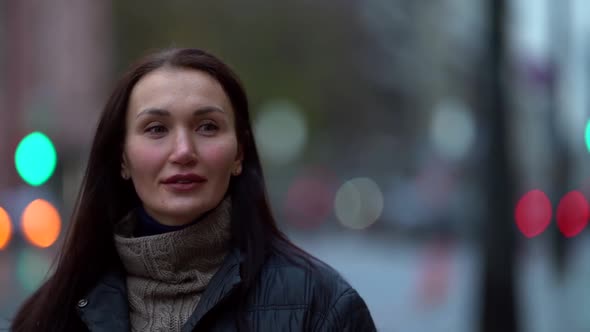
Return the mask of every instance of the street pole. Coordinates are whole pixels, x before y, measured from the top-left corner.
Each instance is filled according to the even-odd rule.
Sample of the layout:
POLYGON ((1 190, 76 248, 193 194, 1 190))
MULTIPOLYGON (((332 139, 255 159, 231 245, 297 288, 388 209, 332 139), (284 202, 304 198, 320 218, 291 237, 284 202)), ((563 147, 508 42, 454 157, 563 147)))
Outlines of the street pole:
POLYGON ((519 330, 516 312, 514 267, 515 245, 514 221, 512 211, 514 203, 514 181, 509 158, 507 117, 508 109, 507 96, 503 80, 505 51, 505 30, 506 4, 505 0, 490 0, 488 9, 490 14, 489 27, 489 56, 483 80, 484 85, 482 102, 485 109, 485 119, 488 130, 488 141, 489 145, 484 183, 488 201, 483 234, 483 244, 484 258, 482 303, 481 310, 481 332, 515 332, 519 330))
MULTIPOLYGON (((568 191, 570 180, 571 163, 572 159, 568 140, 564 138, 563 131, 559 129, 560 119, 564 117, 563 106, 559 95, 560 83, 563 82, 563 75, 567 75, 564 61, 570 49, 570 32, 568 26, 570 19, 570 0, 557 2, 550 0, 549 35, 549 43, 551 46, 550 59, 552 73, 548 88, 549 105, 551 114, 549 124, 550 131, 552 135, 553 149, 553 167, 552 171, 553 177, 553 187, 556 197, 562 197, 568 191)), ((560 234, 552 234, 553 238, 555 264, 557 269, 557 275, 559 282, 563 281, 563 277, 566 267, 566 256, 568 248, 565 238, 560 234)), ((555 204, 557 207, 558 200, 555 204)))

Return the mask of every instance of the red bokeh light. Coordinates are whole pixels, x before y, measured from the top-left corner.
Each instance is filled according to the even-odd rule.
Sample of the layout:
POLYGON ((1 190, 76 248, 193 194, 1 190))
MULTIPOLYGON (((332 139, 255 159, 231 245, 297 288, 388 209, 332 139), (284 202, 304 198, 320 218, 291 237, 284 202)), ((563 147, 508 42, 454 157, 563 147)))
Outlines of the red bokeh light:
POLYGON ((515 215, 516 223, 519 229, 526 237, 531 238, 540 235, 549 226, 552 215, 552 208, 550 200, 544 192, 540 190, 532 190, 521 197, 516 206, 515 215))
POLYGON ((557 225, 562 234, 567 237, 572 237, 578 235, 587 225, 590 212, 590 208, 586 199, 582 193, 578 191, 571 191, 562 198, 558 205, 556 213, 557 225))
POLYGON ((320 168, 307 170, 304 174, 296 178, 289 187, 284 205, 284 210, 288 221, 299 228, 308 229, 316 228, 326 221, 332 211, 335 193, 333 177, 331 173, 320 168))

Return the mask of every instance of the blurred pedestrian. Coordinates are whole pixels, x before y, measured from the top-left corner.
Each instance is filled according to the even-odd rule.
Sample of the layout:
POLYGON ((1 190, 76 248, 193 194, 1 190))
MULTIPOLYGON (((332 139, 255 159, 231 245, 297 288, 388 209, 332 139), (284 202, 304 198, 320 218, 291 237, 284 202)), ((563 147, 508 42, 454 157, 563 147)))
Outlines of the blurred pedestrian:
POLYGON ((168 49, 149 55, 138 62, 118 83, 103 111, 94 139, 86 171, 69 229, 53 274, 23 305, 12 324, 13 331, 317 331, 375 331, 374 324, 365 303, 356 291, 332 269, 292 244, 278 228, 269 206, 261 166, 250 124, 247 97, 236 75, 216 57, 198 49, 168 49))

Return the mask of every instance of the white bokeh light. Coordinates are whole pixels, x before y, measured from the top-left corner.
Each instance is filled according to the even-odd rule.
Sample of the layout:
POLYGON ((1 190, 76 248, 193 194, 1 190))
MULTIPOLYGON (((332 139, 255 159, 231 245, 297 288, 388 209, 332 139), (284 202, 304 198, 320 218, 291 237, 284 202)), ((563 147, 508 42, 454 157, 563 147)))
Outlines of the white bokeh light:
POLYGON ((307 125, 303 114, 299 108, 291 102, 286 100, 277 100, 266 103, 262 106, 255 121, 255 134, 260 152, 263 158, 277 164, 285 164, 290 162, 297 158, 303 150, 307 141, 308 135, 307 125))
POLYGON ((464 103, 456 99, 444 99, 436 105, 433 116, 430 129, 430 138, 435 149, 441 156, 452 161, 457 161, 465 157, 474 143, 475 137, 475 126, 473 116, 464 103))
POLYGON ((368 227, 374 223, 380 217, 383 210, 383 195, 377 184, 372 180, 368 178, 355 178, 344 183, 338 190, 335 197, 334 208, 336 216, 342 225, 354 229, 363 229, 368 227))

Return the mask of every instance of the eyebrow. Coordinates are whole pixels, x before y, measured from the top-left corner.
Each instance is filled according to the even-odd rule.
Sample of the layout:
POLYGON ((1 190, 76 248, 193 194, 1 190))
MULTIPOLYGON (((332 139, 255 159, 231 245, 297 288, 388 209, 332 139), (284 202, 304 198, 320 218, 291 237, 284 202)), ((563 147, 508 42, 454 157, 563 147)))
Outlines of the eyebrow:
MULTIPOLYGON (((168 110, 164 109, 154 108, 146 108, 138 113, 136 117, 137 118, 143 115, 150 115, 165 116, 167 117, 172 115, 168 110)), ((197 116, 213 112, 226 113, 223 109, 216 106, 205 106, 198 109, 193 112, 193 116, 197 116)))

